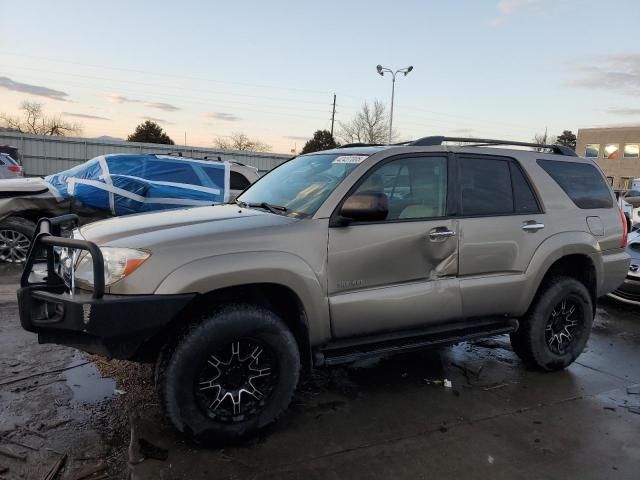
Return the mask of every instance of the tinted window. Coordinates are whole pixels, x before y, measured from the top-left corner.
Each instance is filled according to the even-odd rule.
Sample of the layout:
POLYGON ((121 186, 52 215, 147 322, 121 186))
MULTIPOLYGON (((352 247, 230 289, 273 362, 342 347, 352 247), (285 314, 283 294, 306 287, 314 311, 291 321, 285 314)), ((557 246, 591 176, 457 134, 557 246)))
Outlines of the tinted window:
POLYGON ((595 166, 589 164, 572 162, 548 160, 538 160, 538 164, 551 176, 578 207, 583 209, 610 208, 613 203, 610 191, 600 173, 595 166))
POLYGON ((372 192, 383 193, 387 196, 389 208, 388 220, 429 218, 442 217, 446 215, 447 184, 447 159, 443 157, 415 157, 396 160, 385 164, 375 169, 358 188, 355 192, 372 192))
POLYGON ((521 169, 514 163, 510 162, 510 166, 513 189, 514 202, 515 206, 515 213, 535 213, 540 211, 538 203, 534 194, 521 169))
POLYGON ((484 215, 514 213, 514 207, 509 162, 505 160, 470 157, 460 157, 460 185, 462 197, 462 215, 484 215))
POLYGON ((249 180, 241 174, 237 172, 231 171, 230 174, 230 189, 235 190, 243 190, 247 188, 250 184, 249 180))

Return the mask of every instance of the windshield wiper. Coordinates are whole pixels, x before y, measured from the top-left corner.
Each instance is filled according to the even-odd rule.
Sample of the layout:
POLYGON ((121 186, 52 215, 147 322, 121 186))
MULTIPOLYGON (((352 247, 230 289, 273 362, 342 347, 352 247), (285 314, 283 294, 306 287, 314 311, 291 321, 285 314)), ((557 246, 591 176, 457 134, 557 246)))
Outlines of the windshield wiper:
POLYGON ((266 202, 250 202, 236 201, 236 203, 242 207, 249 208, 262 208, 270 211, 271 213, 278 214, 286 213, 288 209, 286 207, 278 205, 274 205, 266 202))

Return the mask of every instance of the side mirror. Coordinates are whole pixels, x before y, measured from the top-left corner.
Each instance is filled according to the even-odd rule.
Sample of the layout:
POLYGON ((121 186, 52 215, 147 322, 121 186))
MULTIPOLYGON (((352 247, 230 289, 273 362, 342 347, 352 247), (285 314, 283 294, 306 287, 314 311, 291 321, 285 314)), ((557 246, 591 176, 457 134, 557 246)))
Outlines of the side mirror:
POLYGON ((340 216, 343 224, 352 221, 378 221, 385 220, 388 214, 388 201, 387 197, 384 193, 362 192, 353 195, 346 199, 340 211, 340 216))

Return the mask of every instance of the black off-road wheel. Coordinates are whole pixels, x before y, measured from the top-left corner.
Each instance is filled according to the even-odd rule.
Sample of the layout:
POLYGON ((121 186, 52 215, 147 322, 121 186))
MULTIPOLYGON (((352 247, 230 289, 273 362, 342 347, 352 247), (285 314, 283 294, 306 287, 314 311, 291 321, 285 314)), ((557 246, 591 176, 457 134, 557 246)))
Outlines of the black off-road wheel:
POLYGON ((255 434, 277 420, 288 407, 298 382, 300 369, 300 356, 295 338, 281 319, 274 313, 262 307, 250 305, 233 305, 224 307, 188 330, 172 348, 164 349, 156 367, 157 385, 163 409, 176 428, 196 441, 216 444, 222 442, 242 439, 255 434))
POLYGON ((579 281, 569 277, 556 277, 543 287, 536 297, 528 314, 521 319, 519 330, 511 334, 511 342, 513 350, 524 362, 548 371, 560 370, 569 366, 583 352, 591 331, 593 319, 593 303, 587 288, 579 281))
POLYGON ((8 217, 0 222, 0 262, 13 263, 22 263, 26 261, 31 239, 35 231, 36 225, 29 220, 19 217, 8 217))

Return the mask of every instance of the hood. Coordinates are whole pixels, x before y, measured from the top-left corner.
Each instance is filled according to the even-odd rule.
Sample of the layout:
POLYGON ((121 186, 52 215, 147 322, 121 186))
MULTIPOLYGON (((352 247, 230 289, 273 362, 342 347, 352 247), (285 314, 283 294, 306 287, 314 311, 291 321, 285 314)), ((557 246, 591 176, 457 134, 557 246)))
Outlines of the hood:
POLYGON ((48 191, 49 189, 44 179, 34 177, 30 178, 22 178, 0 179, 0 193, 14 193, 18 194, 25 193, 40 193, 48 191))
POLYGON ((99 245, 124 246, 148 248, 178 239, 187 244, 190 237, 209 235, 225 231, 241 230, 264 226, 271 226, 284 223, 292 223, 294 219, 254 209, 248 209, 230 204, 169 210, 123 216, 88 224, 80 229, 80 236, 99 245))

